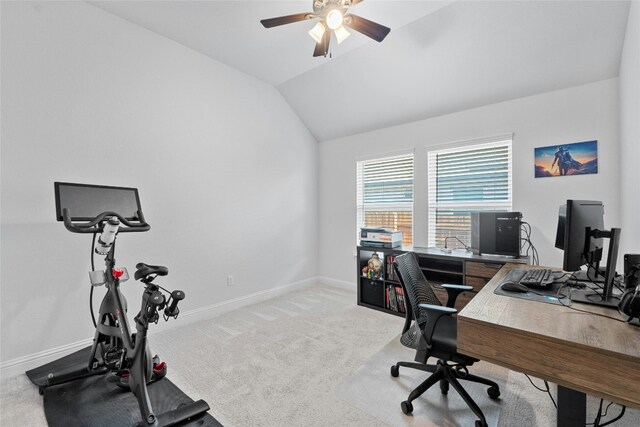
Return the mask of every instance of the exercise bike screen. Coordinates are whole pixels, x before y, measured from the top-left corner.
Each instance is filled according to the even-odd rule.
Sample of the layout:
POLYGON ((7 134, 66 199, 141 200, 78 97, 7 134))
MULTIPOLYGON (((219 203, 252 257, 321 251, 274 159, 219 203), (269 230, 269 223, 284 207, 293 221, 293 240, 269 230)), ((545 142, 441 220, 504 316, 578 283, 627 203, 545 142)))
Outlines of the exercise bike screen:
POLYGON ((65 183, 55 182, 56 213, 58 221, 63 221, 63 209, 67 207, 71 221, 89 221, 104 212, 114 212, 129 220, 139 220, 137 212, 141 209, 137 188, 101 186, 82 184, 65 183))

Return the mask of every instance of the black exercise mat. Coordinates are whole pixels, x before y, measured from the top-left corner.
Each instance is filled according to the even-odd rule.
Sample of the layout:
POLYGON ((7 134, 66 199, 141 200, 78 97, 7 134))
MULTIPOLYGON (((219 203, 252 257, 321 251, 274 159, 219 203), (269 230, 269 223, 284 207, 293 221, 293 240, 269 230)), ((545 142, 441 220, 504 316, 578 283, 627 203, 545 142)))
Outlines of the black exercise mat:
MULTIPOLYGON (((107 382, 106 375, 95 375, 44 389, 44 408, 48 424, 52 427, 92 426, 133 426, 142 420, 136 398, 130 391, 121 389, 113 383, 107 382)), ((193 401, 166 377, 147 386, 154 411, 157 416, 193 401)), ((62 358, 26 372, 27 376, 36 385, 43 387, 50 372, 67 372, 87 366, 91 346, 87 347, 62 358)), ((220 423, 208 413, 204 413, 187 422, 180 423, 181 426, 223 427, 220 423)))
POLYGON ((33 383, 38 386, 44 386, 46 382, 49 373, 54 372, 59 374, 63 372, 68 372, 88 366, 88 362, 91 349, 91 345, 71 354, 26 372, 26 374, 33 383))
MULTIPOLYGON (((142 421, 137 400, 131 392, 122 389, 106 380, 106 376, 93 376, 71 382, 46 388, 44 392, 44 406, 46 418, 50 427, 86 426, 97 427, 133 426, 142 421)), ((168 379, 165 378, 149 385, 148 388, 152 406, 156 415, 160 418, 162 413, 175 409, 179 406, 194 402, 168 379)), ((204 413, 187 422, 181 423, 182 426, 223 427, 220 423, 208 413, 204 413)))

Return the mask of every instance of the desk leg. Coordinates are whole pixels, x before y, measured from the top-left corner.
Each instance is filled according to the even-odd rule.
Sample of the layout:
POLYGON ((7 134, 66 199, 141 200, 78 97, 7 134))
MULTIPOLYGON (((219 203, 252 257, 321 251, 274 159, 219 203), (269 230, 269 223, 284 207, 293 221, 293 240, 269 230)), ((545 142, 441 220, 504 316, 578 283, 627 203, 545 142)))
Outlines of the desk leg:
POLYGON ((558 392, 557 427, 584 427, 586 424, 586 394, 575 390, 558 385, 558 392))

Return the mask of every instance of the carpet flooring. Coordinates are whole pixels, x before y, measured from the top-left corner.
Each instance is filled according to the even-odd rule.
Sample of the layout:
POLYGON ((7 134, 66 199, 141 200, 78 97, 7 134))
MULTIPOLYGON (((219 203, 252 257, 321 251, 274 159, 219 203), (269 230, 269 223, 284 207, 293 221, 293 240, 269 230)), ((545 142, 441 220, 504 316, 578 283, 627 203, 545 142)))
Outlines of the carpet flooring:
MULTIPOLYGON (((452 389, 445 401, 437 394, 427 394, 414 402, 414 415, 408 418, 400 412, 400 403, 416 381, 420 380, 420 373, 401 368, 400 378, 391 378, 388 372, 389 366, 399 360, 412 360, 412 352, 397 343, 404 319, 356 306, 354 292, 316 284, 273 299, 183 327, 152 334, 150 340, 153 351, 169 364, 168 377, 193 399, 205 399, 211 407, 211 414, 225 426, 368 426, 467 426, 472 419, 460 404, 461 400, 452 389)), ((502 387, 502 397, 498 402, 482 401, 491 426, 553 426, 555 411, 547 395, 534 389, 523 375, 489 364, 479 364, 477 371, 492 376, 502 387)), ((25 375, 0 380, 0 426, 46 426, 41 397, 25 375)), ((626 416, 613 427, 640 426, 638 411, 628 411, 626 416)), ((615 404, 609 410, 609 417, 618 410, 615 404)))
MULTIPOLYGON (((412 416, 404 416, 399 405, 430 374, 407 368, 400 368, 400 375, 396 378, 391 377, 389 371, 391 365, 398 361, 413 361, 414 352, 402 346, 397 336, 393 339, 341 384, 337 389, 338 396, 351 403, 356 407, 391 426, 473 426, 477 418, 457 393, 451 388, 447 396, 442 395, 437 384, 412 403, 414 410, 412 416)), ((463 381, 461 383, 483 411, 489 425, 501 427, 544 427, 556 425, 556 410, 548 394, 535 389, 525 375, 485 362, 478 362, 469 369, 471 373, 492 379, 500 385, 501 395, 498 400, 491 400, 486 393, 487 386, 463 381)), ((640 411, 627 409, 624 418, 610 425, 620 427, 640 427, 640 411)), ((589 396, 587 402, 587 420, 592 423, 597 413, 600 400, 589 396)), ((621 408, 613 404, 601 422, 611 419, 618 414, 621 408)), ((550 383, 552 396, 557 400, 556 386, 550 383)), ((538 387, 545 387, 542 380, 531 378, 538 387)))

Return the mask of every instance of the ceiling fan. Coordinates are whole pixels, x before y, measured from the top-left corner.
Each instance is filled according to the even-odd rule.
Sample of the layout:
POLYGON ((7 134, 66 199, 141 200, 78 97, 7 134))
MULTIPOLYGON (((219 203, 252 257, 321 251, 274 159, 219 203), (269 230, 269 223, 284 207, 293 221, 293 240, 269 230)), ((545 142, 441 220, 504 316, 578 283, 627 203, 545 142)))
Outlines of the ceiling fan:
POLYGON ((390 28, 347 12, 348 8, 365 0, 313 0, 313 12, 301 13, 262 20, 260 21, 265 28, 269 28, 306 20, 315 19, 321 20, 309 31, 310 36, 317 42, 313 53, 314 57, 327 55, 332 32, 335 34, 338 44, 345 40, 350 34, 344 27, 350 28, 380 42, 390 33, 390 28))

